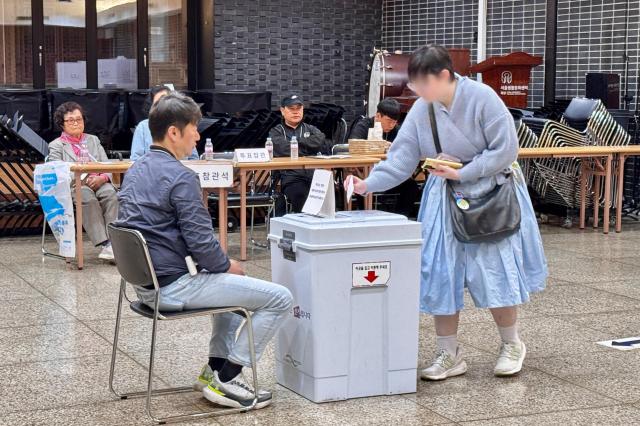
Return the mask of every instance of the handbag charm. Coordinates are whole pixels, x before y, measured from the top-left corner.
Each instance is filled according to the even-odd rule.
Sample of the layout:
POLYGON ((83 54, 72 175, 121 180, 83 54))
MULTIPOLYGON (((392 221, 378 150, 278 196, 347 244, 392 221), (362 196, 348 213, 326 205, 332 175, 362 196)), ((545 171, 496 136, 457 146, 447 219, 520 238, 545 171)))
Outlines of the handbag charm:
POLYGON ((462 210, 468 210, 469 208, 469 203, 466 199, 465 201, 463 194, 460 192, 455 192, 454 195, 455 201, 457 206, 462 210))

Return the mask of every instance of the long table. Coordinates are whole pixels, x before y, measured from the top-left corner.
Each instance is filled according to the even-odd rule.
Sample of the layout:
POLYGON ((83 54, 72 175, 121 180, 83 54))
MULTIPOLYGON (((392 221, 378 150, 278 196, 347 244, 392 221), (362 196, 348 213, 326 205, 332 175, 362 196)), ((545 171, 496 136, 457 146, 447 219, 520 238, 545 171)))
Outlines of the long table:
POLYGON ((617 153, 618 157, 617 184, 617 198, 616 215, 615 232, 621 232, 622 222, 623 193, 624 187, 624 178, 625 162, 627 157, 640 155, 640 145, 631 145, 623 147, 618 147, 617 153))
MULTIPOLYGON (((603 224, 604 234, 609 232, 611 188, 615 173, 617 179, 616 220, 615 232, 621 232, 624 172, 624 164, 627 157, 640 155, 640 144, 630 146, 594 146, 538 148, 520 148, 518 159, 551 158, 590 158, 598 161, 603 160, 602 173, 605 179, 605 196, 603 224), (613 161, 617 159, 617 166, 614 171, 613 161)), ((266 163, 234 163, 234 169, 238 170, 240 181, 241 218, 240 222, 241 244, 241 260, 247 260, 246 222, 247 176, 248 171, 271 170, 317 169, 364 168, 364 176, 368 175, 374 165, 384 159, 384 156, 351 156, 346 158, 329 158, 303 157, 294 161, 287 158, 276 158, 266 163)), ((82 269, 84 261, 82 239, 82 215, 81 176, 85 173, 110 173, 116 175, 124 174, 133 163, 126 161, 117 161, 110 163, 71 164, 71 171, 75 174, 76 208, 76 244, 78 269, 82 269)), ((225 225, 227 221, 227 196, 228 188, 219 188, 219 236, 222 247, 227 250, 227 230, 225 225)), ((581 174, 581 193, 580 228, 585 229, 586 196, 586 176, 594 171, 587 170, 586 165, 581 174)), ((372 195, 366 197, 366 208, 372 208, 372 195)), ((205 204, 209 190, 202 190, 205 204)), ((597 207, 594 211, 594 221, 597 225, 597 207)))
POLYGON ((605 194, 603 218, 603 233, 608 234, 610 226, 610 210, 612 190, 612 183, 615 175, 617 179, 616 215, 615 232, 621 232, 622 219, 624 173, 624 165, 626 157, 640 155, 640 145, 631 145, 629 146, 592 146, 570 147, 524 148, 519 149, 519 159, 548 158, 590 158, 596 161, 596 166, 603 170, 589 170, 587 165, 583 163, 580 179, 581 202, 580 209, 580 230, 585 228, 586 196, 586 180, 588 174, 594 174, 596 178, 596 193, 594 199, 594 228, 597 227, 599 211, 598 205, 599 193, 599 179, 602 174, 605 180, 605 194), (618 166, 614 169, 612 165, 615 159, 618 166))
MULTIPOLYGON (((241 242, 241 260, 247 260, 246 222, 247 176, 247 171, 261 170, 314 169, 321 168, 325 169, 348 168, 364 168, 366 176, 374 164, 381 160, 377 158, 358 156, 354 156, 347 158, 328 158, 302 157, 298 160, 294 161, 287 158, 275 158, 271 161, 266 163, 234 163, 234 169, 238 170, 240 178, 241 222, 240 226, 241 242)), ((116 175, 122 175, 130 168, 133 163, 129 161, 116 161, 108 163, 95 162, 83 164, 76 163, 71 165, 71 170, 74 174, 76 197, 75 203, 76 211, 76 256, 78 269, 83 269, 84 265, 82 214, 82 196, 81 191, 82 181, 81 176, 86 173, 110 173, 116 175)), ((216 188, 219 192, 218 210, 219 230, 219 238, 222 248, 227 250, 227 224, 228 188, 216 188)), ((210 189, 203 189, 203 199, 206 206, 210 189)), ((367 208, 372 208, 372 196, 367 196, 367 208)), ((193 161, 194 164, 202 164, 204 161, 193 161)), ((214 163, 221 164, 220 160, 214 163)), ((190 161, 184 163, 189 164, 190 161)))
MULTIPOLYGON (((108 163, 93 162, 84 164, 74 163, 69 167, 74 174, 75 188, 76 245, 76 256, 78 269, 83 269, 84 265, 83 234, 82 195, 81 191, 82 183, 82 175, 86 173, 109 173, 115 175, 122 175, 130 168, 133 163, 129 161, 116 161, 108 163)), ((227 221, 227 194, 228 188, 224 187, 222 188, 216 188, 219 193, 219 223, 224 225, 219 227, 219 238, 221 246, 226 250, 227 248, 227 230, 225 225, 227 221)), ((206 207, 207 206, 208 194, 212 189, 203 189, 203 199, 206 207)), ((203 163, 200 161, 194 161, 194 163, 203 163)))

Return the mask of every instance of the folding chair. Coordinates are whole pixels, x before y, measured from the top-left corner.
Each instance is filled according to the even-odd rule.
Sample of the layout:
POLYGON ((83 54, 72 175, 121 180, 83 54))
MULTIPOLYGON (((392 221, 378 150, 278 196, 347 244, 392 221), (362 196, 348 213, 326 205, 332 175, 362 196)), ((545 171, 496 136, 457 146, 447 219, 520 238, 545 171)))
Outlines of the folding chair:
POLYGON ((115 330, 109 377, 109 386, 111 391, 121 399, 146 396, 145 411, 152 420, 159 424, 171 422, 237 413, 246 411, 256 408, 258 391, 257 367, 251 314, 247 309, 239 306, 231 307, 197 309, 172 312, 159 311, 159 285, 145 239, 139 231, 116 226, 109 223, 108 229, 117 267, 121 277, 115 330), (245 316, 248 335, 253 382, 256 396, 250 406, 239 408, 220 409, 212 411, 191 413, 160 418, 154 416, 151 410, 151 395, 162 395, 193 391, 192 386, 159 389, 153 390, 153 377, 158 321, 177 320, 201 316, 218 314, 227 312, 233 312, 245 316), (127 282, 136 288, 153 284, 155 292, 155 305, 153 309, 139 301, 130 302, 130 307, 135 313, 153 320, 148 373, 147 389, 143 391, 122 393, 115 390, 114 385, 114 372, 115 368, 121 319, 121 311, 127 282))

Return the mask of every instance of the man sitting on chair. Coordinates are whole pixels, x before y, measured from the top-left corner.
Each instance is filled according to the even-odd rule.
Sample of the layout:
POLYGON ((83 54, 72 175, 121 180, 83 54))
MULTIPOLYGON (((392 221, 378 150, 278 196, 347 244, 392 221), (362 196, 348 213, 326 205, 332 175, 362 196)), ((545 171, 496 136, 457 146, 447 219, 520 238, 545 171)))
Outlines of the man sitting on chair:
POLYGON ((380 122, 383 130, 383 139, 389 142, 393 142, 399 130, 398 121, 400 117, 400 105, 397 100, 390 98, 385 98, 377 104, 377 111, 374 117, 363 117, 355 123, 348 138, 351 139, 368 139, 368 130, 373 127, 376 122, 380 122))
MULTIPOLYGON (((269 134, 274 144, 274 157, 290 157, 290 147, 291 139, 295 136, 298 142, 299 157, 314 156, 319 153, 325 153, 327 146, 324 133, 314 126, 303 122, 304 108, 302 99, 296 95, 290 95, 282 100, 280 109, 282 114, 283 122, 272 128, 269 134)), ((307 198, 313 177, 314 170, 284 170, 280 171, 282 191, 291 205, 293 212, 300 213, 307 198)))
MULTIPOLYGON (((293 296, 284 286, 246 276, 240 264, 230 259, 215 238, 210 215, 204 205, 198 176, 178 160, 190 155, 199 139, 197 124, 201 117, 200 109, 192 99, 178 93, 172 93, 163 97, 151 110, 149 117, 149 127, 153 140, 149 153, 138 159, 128 171, 119 195, 120 207, 117 225, 140 231, 147 241, 152 262, 158 278, 161 310, 174 310, 240 306, 254 312, 253 316, 256 356, 259 357, 291 309, 293 296), (197 265, 197 274, 190 275, 186 260, 189 256, 197 265)), ((236 333, 244 319, 233 312, 214 315, 212 335, 209 346, 209 362, 203 368, 194 387, 203 392, 205 398, 217 404, 237 408, 248 406, 253 402, 254 392, 243 379, 242 368, 251 364, 247 329, 243 326, 236 340, 236 333)), ((154 290, 152 284, 146 289, 137 290, 141 301, 154 308, 154 290)), ((258 391, 258 409, 271 403, 271 392, 258 391)))

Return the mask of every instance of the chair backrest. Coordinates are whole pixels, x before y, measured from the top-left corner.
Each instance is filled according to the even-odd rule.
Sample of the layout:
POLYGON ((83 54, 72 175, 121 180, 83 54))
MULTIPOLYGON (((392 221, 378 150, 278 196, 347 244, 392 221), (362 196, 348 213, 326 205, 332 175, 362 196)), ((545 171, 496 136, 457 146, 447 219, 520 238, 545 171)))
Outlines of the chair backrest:
POLYGON ((116 264, 119 273, 125 281, 135 286, 147 286, 151 284, 158 288, 157 280, 151 259, 145 239, 139 231, 109 224, 108 227, 109 236, 112 246, 116 264))
POLYGON ((367 119, 367 117, 363 115, 359 115, 361 116, 356 117, 352 123, 351 124, 348 131, 347 141, 350 139, 352 139, 352 136, 351 136, 355 127, 357 126, 360 121, 367 119))
POLYGON ((332 155, 341 154, 348 154, 349 152, 349 144, 337 144, 332 147, 332 155))
POLYGON ((572 99, 570 103, 566 109, 563 115, 565 120, 574 121, 584 121, 588 120, 592 113, 598 105, 598 99, 580 98, 577 97, 572 99))

